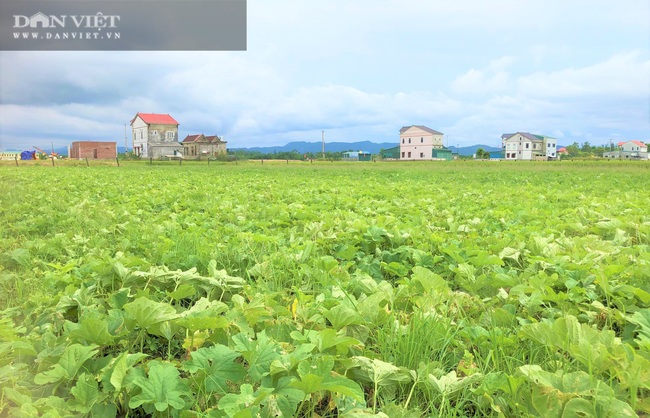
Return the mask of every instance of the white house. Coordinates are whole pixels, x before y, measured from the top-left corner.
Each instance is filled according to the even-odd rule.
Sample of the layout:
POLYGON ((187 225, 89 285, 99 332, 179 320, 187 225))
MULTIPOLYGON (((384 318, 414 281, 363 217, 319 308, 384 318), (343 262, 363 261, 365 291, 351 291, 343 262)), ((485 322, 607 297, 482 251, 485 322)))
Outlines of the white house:
POLYGON ((517 132, 513 134, 508 133, 502 135, 502 147, 506 160, 552 160, 557 159, 557 144, 556 139, 548 136, 528 133, 529 132, 517 132))
POLYGON ((606 158, 623 159, 649 159, 647 143, 646 145, 643 141, 633 140, 623 142, 618 142, 618 149, 614 151, 605 152, 602 156, 606 158))
POLYGON ((403 126, 400 130, 400 160, 433 160, 434 149, 443 149, 443 133, 437 131, 422 125, 403 126))
POLYGON ((159 158, 165 156, 182 154, 183 147, 178 141, 178 129, 179 123, 172 117, 168 114, 137 113, 131 121, 133 146, 133 151, 136 156, 151 158, 159 158))

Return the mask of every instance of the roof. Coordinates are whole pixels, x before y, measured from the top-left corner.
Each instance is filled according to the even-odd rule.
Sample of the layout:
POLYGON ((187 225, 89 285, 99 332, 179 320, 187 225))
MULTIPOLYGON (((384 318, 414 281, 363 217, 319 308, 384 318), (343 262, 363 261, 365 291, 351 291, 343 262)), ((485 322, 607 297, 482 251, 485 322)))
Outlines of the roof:
POLYGON ((183 139, 182 143, 195 142, 202 136, 203 136, 202 134, 199 134, 195 135, 187 135, 185 139, 183 139))
POLYGON ((210 136, 205 136, 202 134, 198 134, 194 135, 189 135, 181 142, 186 143, 192 142, 203 143, 226 143, 226 141, 221 140, 221 138, 216 135, 210 136))
POLYGON ((400 129, 400 134, 413 127, 414 127, 418 128, 435 135, 445 135, 442 133, 427 127, 423 125, 412 125, 410 126, 405 126, 400 129))
POLYGON ((533 134, 526 132, 517 132, 515 133, 508 133, 504 134, 501 136, 502 140, 508 139, 518 134, 523 136, 533 141, 539 141, 544 139, 544 135, 539 135, 533 134))
POLYGON ((147 124, 157 124, 176 125, 180 124, 172 117, 168 114, 143 113, 138 112, 135 117, 131 121, 131 125, 138 116, 147 124))
POLYGON ((637 140, 631 140, 629 141, 623 141, 618 143, 618 146, 621 146, 627 143, 631 142, 638 146, 642 147, 646 147, 647 145, 641 141, 637 140))
POLYGON ((216 135, 212 135, 214 136, 205 136, 205 138, 206 142, 215 143, 226 143, 226 141, 224 141, 219 137, 216 135))

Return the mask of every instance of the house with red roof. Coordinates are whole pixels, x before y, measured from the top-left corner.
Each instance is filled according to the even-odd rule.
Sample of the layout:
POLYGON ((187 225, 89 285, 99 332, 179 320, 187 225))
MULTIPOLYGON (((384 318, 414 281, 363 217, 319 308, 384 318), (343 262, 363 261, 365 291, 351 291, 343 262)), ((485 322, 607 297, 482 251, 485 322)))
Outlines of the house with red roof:
POLYGON ((621 159, 649 159, 648 150, 647 144, 641 141, 637 140, 631 140, 629 141, 622 141, 617 144, 618 149, 609 151, 602 154, 604 158, 621 159))
POLYGON ((144 113, 138 112, 131 121, 133 150, 134 154, 140 157, 151 158, 157 158, 175 156, 182 156, 183 149, 182 145, 178 143, 178 129, 179 123, 171 116, 167 114, 144 113))
POLYGON ((226 153, 226 147, 227 141, 224 141, 223 138, 216 135, 212 136, 206 136, 203 134, 197 134, 193 135, 188 135, 182 142, 184 158, 199 158, 202 156, 214 156, 226 153))

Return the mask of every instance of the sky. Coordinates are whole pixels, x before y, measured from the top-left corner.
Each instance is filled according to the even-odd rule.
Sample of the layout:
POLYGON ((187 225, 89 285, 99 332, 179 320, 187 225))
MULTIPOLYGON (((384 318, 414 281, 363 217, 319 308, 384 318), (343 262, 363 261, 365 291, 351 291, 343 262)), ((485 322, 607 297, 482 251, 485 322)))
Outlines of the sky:
POLYGON ((592 146, 633 139, 650 142, 650 1, 634 0, 249 0, 247 4, 247 51, 178 51, 0 52, 0 149, 63 147, 76 140, 101 140, 123 142, 126 123, 129 148, 131 143, 130 121, 137 112, 171 114, 179 123, 179 138, 198 133, 223 136, 230 148, 281 145, 294 141, 319 141, 324 130, 325 141, 348 142, 364 141, 398 143, 401 126, 424 125, 443 133, 446 146, 489 145, 499 147, 501 134, 522 131, 557 137, 560 145, 589 142, 592 146))

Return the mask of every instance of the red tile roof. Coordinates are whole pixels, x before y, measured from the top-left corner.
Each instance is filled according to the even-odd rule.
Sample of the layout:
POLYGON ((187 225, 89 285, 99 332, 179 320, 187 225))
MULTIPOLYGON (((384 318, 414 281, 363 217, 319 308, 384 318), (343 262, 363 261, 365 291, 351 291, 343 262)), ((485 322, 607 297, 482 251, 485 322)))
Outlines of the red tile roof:
POLYGON ((205 136, 202 134, 198 134, 194 135, 189 135, 181 142, 189 143, 187 142, 209 143, 226 143, 226 141, 222 141, 221 138, 215 135, 213 136, 205 136))
POLYGON ((131 122, 132 123, 139 116, 145 123, 150 124, 159 124, 176 125, 180 124, 172 117, 168 114, 143 113, 138 112, 131 122))
POLYGON ((221 138, 215 135, 213 136, 206 136, 205 138, 207 142, 213 142, 217 143, 221 142, 225 142, 226 141, 222 141, 221 138))
POLYGON ((624 141, 618 142, 618 145, 619 147, 629 142, 631 142, 638 146, 643 147, 644 147, 647 145, 641 141, 637 140, 631 140, 629 141, 624 141))
POLYGON ((188 135, 182 142, 186 143, 191 142, 197 142, 197 141, 202 135, 203 134, 198 134, 196 135, 188 135))

